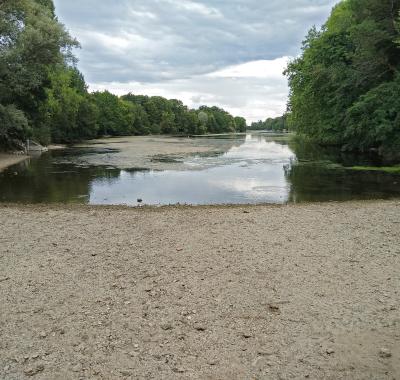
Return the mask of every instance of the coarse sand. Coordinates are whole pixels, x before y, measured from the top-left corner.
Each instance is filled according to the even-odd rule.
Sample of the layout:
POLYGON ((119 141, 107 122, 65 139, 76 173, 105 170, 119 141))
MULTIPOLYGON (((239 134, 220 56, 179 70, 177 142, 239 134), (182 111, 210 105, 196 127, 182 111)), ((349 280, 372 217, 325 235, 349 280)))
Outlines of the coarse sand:
POLYGON ((78 206, 29 206, 1 205, 0 212, 0 379, 8 380, 32 378, 37 379, 304 379, 400 379, 400 200, 278 206, 184 207, 139 208, 78 206))

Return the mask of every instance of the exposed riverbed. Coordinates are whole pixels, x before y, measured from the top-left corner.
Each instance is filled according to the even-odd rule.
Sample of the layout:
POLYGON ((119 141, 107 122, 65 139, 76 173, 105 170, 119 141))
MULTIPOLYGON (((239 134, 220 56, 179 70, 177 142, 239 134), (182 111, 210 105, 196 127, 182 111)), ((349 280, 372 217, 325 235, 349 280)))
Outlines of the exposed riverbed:
POLYGON ((94 207, 75 205, 0 206, 0 379, 23 379, 35 375, 34 379, 225 379, 271 379, 392 380, 400 377, 399 289, 400 257, 400 204, 397 200, 276 206, 131 208, 123 207, 94 207))

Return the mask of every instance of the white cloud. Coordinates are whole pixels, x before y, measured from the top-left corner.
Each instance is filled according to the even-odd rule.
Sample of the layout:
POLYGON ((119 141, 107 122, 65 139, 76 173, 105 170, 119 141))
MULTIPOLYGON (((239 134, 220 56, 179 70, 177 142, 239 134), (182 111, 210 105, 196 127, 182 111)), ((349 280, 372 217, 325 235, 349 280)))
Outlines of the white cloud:
POLYGON ((207 75, 211 77, 230 78, 234 79, 237 78, 251 78, 276 79, 282 78, 283 72, 287 66, 290 59, 289 57, 283 57, 273 60, 260 60, 232 66, 226 68, 209 74, 207 75))
POLYGON ((222 17, 222 16, 221 12, 217 9, 213 7, 208 7, 200 3, 188 0, 164 0, 174 6, 179 10, 184 10, 186 11, 198 13, 204 16, 211 17, 222 17))

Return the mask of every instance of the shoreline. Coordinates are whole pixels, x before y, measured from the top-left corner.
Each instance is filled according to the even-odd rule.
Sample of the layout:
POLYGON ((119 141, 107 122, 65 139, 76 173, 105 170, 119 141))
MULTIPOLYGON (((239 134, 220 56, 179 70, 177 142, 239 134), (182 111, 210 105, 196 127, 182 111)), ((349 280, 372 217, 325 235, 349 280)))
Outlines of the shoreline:
POLYGON ((380 199, 339 200, 335 201, 307 201, 295 203, 235 203, 213 204, 183 204, 179 203, 175 204, 148 205, 144 204, 135 206, 124 204, 105 204, 65 203, 59 203, 55 202, 49 203, 24 203, 0 202, 0 208, 19 208, 32 211, 55 210, 64 210, 89 211, 92 209, 100 209, 112 211, 123 211, 134 210, 142 212, 150 212, 174 210, 190 210, 194 209, 205 210, 220 210, 239 209, 248 210, 260 208, 270 209, 303 208, 310 206, 320 207, 327 206, 343 205, 357 206, 361 207, 375 204, 396 203, 400 203, 400 197, 392 197, 394 198, 380 199))
POLYGON ((0 327, 3 343, 0 347, 0 378, 19 378, 35 373, 35 379, 63 378, 124 379, 128 378, 225 379, 261 378, 362 379, 370 378, 391 379, 400 377, 400 335, 398 331, 398 306, 400 259, 400 200, 358 201, 280 205, 189 206, 146 207, 70 205, 0 205, 0 303, 0 327))
POLYGON ((19 155, 8 153, 0 153, 0 172, 4 171, 6 169, 11 166, 15 165, 28 159, 30 157, 27 155, 19 155))

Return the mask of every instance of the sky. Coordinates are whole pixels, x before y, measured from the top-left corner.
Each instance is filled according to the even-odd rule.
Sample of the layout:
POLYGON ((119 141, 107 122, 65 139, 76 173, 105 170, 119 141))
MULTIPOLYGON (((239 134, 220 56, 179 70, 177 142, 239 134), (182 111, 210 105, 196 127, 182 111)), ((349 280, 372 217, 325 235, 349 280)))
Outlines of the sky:
POLYGON ((82 45, 76 52, 79 62, 78 66, 84 75, 91 91, 106 89, 118 95, 129 93, 163 96, 170 99, 179 99, 193 109, 203 105, 222 107, 234 115, 246 117, 248 123, 282 115, 286 108, 288 93, 287 79, 282 75, 288 61, 300 54, 301 42, 309 29, 314 25, 320 26, 327 18, 336 0, 155 0, 55 0, 56 10, 59 19, 82 45))

